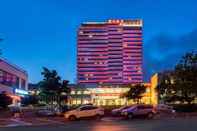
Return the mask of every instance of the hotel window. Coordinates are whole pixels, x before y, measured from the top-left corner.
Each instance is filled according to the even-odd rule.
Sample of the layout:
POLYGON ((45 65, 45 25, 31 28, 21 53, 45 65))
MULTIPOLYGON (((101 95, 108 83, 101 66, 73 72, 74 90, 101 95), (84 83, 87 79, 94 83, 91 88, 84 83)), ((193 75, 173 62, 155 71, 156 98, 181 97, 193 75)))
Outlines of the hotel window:
POLYGON ((83 31, 80 31, 79 34, 83 34, 83 31))
POLYGON ((84 61, 88 61, 88 58, 85 58, 84 61))
POLYGON ((92 38, 94 36, 91 34, 87 36, 90 38, 92 38))
POLYGON ((122 29, 118 29, 118 32, 122 32, 122 29))
POLYGON ((99 84, 103 84, 103 82, 99 82, 99 84))
POLYGON ((123 44, 123 47, 127 47, 127 44, 123 44))

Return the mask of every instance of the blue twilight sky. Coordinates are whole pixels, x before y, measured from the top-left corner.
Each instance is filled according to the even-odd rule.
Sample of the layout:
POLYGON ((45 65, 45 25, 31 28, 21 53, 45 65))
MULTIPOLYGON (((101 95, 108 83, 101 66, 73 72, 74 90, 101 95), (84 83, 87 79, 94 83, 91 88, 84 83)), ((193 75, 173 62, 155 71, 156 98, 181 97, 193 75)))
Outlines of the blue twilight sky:
POLYGON ((0 46, 3 50, 3 57, 27 70, 29 74, 30 82, 37 82, 42 79, 40 73, 43 66, 49 67, 51 69, 56 69, 62 78, 70 80, 73 83, 76 79, 76 32, 81 22, 90 21, 104 21, 108 19, 117 18, 123 19, 142 18, 144 22, 144 79, 147 80, 152 73, 166 69, 172 68, 183 54, 188 51, 197 49, 197 0, 0 0, 0 38, 4 38, 4 41, 0 43, 0 46))

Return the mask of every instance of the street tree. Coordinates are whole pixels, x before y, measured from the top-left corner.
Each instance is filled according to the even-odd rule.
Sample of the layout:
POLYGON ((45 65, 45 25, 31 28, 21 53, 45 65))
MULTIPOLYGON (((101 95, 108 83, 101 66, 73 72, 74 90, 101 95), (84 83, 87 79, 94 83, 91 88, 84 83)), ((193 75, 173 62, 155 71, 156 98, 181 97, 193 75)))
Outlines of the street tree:
POLYGON ((160 98, 162 97, 163 100, 167 102, 173 102, 178 101, 182 103, 185 102, 189 103, 189 104, 196 98, 197 94, 197 53, 191 52, 185 54, 175 68, 171 73, 166 75, 165 72, 163 73, 161 78, 160 83, 157 88, 160 98))
POLYGON ((133 85, 135 86, 131 85, 128 87, 130 88, 129 91, 124 94, 124 98, 125 96, 128 100, 132 100, 131 99, 136 102, 137 102, 138 105, 140 102, 141 97, 142 99, 144 92, 145 94, 146 88, 145 86, 141 84, 136 84, 138 85, 133 85))
POLYGON ((38 83, 41 92, 40 93, 41 96, 45 96, 46 98, 46 102, 50 102, 50 104, 53 104, 55 101, 60 107, 62 102, 62 101, 66 102, 69 94, 70 90, 68 87, 68 82, 70 81, 62 81, 60 76, 58 75, 57 71, 53 70, 49 70, 48 68, 44 67, 43 66, 42 77, 43 75, 43 80, 38 83))
POLYGON ((189 104, 194 100, 197 95, 197 53, 191 52, 187 53, 182 57, 182 58, 175 68, 175 79, 177 94, 183 100, 189 103, 189 104))

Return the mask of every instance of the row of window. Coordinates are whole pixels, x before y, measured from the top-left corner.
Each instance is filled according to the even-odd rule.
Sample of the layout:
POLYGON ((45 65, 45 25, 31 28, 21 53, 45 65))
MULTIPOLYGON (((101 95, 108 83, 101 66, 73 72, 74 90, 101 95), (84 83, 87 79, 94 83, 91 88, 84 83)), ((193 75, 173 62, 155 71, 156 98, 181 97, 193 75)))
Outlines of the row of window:
POLYGON ((80 34, 93 33, 106 33, 108 31, 104 30, 92 30, 88 31, 84 31, 78 33, 80 34))
POLYGON ((143 40, 140 39, 138 40, 123 40, 123 42, 141 42, 143 40))
POLYGON ((84 68, 98 68, 96 69, 101 68, 106 68, 106 66, 79 66, 77 67, 81 69, 84 68))
POLYGON ((108 74, 87 74, 89 75, 83 74, 79 74, 77 75, 81 77, 88 76, 106 76, 119 75, 116 73, 110 73, 108 74))
MULTIPOLYGON (((128 63, 124 63, 124 65, 137 66, 142 64, 141 60, 137 61, 128 63)), ((88 65, 87 66, 91 64, 96 64, 93 62, 78 62, 79 65, 82 64, 88 65)), ((114 62, 112 61, 108 62, 110 63, 114 62)))
POLYGON ((92 43, 88 42, 90 43, 86 42, 88 43, 82 42, 78 42, 80 46, 81 45, 107 45, 105 44, 109 42, 98 41, 96 42, 90 42, 92 43))
MULTIPOLYGON (((4 85, 16 88, 19 88, 19 77, 17 77, 17 76, 2 70, 0 70, 0 83, 4 85)), ((25 89, 26 83, 26 81, 22 79, 21 82, 21 88, 24 89, 25 89)))
POLYGON ((78 80, 106 80, 107 78, 108 77, 104 78, 91 78, 79 77, 78 80))
POLYGON ((102 38, 98 38, 98 36, 91 36, 83 37, 79 37, 78 40, 83 41, 87 41, 96 40, 100 41, 107 40, 120 40, 124 38, 124 39, 127 38, 138 38, 139 39, 140 38, 141 40, 142 36, 138 35, 139 36, 131 35, 130 36, 118 37, 102 38))
POLYGON ((2 70, 0 70, 0 83, 7 86, 12 86, 17 88, 18 86, 19 88, 19 78, 16 76, 2 70))

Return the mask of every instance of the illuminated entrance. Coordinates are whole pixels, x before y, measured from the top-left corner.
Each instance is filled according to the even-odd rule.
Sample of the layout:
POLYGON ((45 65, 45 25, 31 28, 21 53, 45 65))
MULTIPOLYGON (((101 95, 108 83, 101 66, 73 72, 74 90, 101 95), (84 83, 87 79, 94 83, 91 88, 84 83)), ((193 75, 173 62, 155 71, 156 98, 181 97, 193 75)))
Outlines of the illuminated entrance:
POLYGON ((120 98, 120 96, 93 96, 92 100, 93 98, 93 103, 98 106, 113 106, 113 105, 117 106, 126 105, 126 99, 124 98, 120 98))
MULTIPOLYGON (((124 93, 128 92, 130 88, 125 86, 117 85, 115 85, 110 86, 105 86, 87 87, 76 87, 78 88, 73 87, 71 93, 70 99, 69 101, 70 105, 77 105, 86 104, 90 103, 99 106, 121 106, 136 103, 132 100, 129 100, 129 102, 126 98, 122 97, 124 93)), ((151 85, 148 83, 143 84, 147 87, 146 91, 143 96, 140 102, 145 104, 149 104, 153 103, 152 96, 154 90, 152 91, 151 85)))

